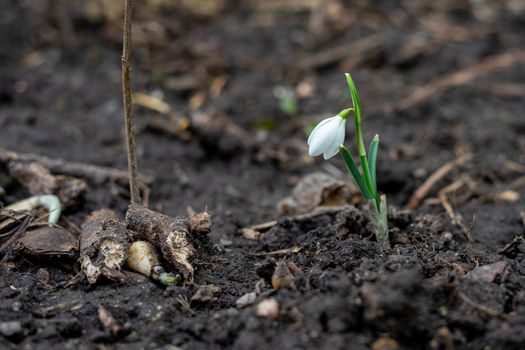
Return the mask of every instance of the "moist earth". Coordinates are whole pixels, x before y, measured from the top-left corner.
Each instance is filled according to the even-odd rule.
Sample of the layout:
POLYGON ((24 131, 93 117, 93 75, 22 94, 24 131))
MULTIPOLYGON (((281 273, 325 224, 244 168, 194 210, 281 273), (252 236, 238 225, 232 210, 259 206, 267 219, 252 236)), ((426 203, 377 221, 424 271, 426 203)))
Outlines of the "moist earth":
MULTIPOLYGON (((525 66, 524 51, 525 9, 519 1, 481 2, 342 2, 217 1, 214 5, 168 4, 144 0, 135 3, 133 55, 133 90, 167 103, 167 107, 138 102, 135 111, 140 172, 152 177, 148 207, 173 217, 208 208, 214 219, 211 234, 196 244, 194 284, 165 287, 131 272, 127 281, 73 282, 79 273, 74 261, 9 252, 0 265, 0 349, 76 348, 217 349, 522 349, 525 344, 525 258, 524 228, 525 124, 525 66), (324 161, 307 157, 306 135, 314 123, 347 107, 349 100, 343 74, 350 70, 362 98, 365 139, 379 133, 378 188, 388 196, 391 249, 382 250, 375 240, 366 203, 358 196, 340 158, 324 161), (283 215, 278 205, 302 178, 318 170, 346 183, 355 193, 347 204, 318 215, 283 215), (443 175, 416 209, 405 209, 410 197, 438 168, 467 153, 474 158, 443 175), (255 239, 247 239, 242 229, 276 219, 255 239), (447 85, 439 80, 470 68, 471 78, 447 85), (284 269, 284 287, 274 290, 272 277, 276 269, 284 269), (283 108, 283 92, 295 96, 296 108, 283 108), (494 69, 490 62, 505 54, 515 55, 494 69), (276 301, 272 313, 260 311, 266 300, 276 301), (413 97, 431 86, 432 93, 419 101, 413 97), (252 302, 239 306, 239 299, 250 292, 252 302), (101 314, 111 316, 112 321, 105 325, 101 314)), ((120 83, 121 22, 120 2, 114 9, 74 2, 38 2, 0 1, 0 148, 126 170, 120 83)), ((89 185, 82 202, 62 213, 70 227, 80 226, 90 211, 108 207, 124 217, 129 198, 126 185, 115 181, 97 182, 86 179, 89 185)), ((0 162, 0 201, 6 205, 29 196, 28 190, 0 162)), ((351 131, 345 143, 354 145, 351 131)))

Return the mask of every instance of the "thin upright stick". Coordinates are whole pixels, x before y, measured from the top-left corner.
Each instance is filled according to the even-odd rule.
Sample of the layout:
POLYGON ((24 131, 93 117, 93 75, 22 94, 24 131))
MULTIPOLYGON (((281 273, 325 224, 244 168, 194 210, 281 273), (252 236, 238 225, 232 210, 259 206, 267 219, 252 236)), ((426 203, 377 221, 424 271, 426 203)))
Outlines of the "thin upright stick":
POLYGON ((138 171, 136 153, 135 135, 134 130, 132 111, 131 78, 130 76, 131 66, 131 26, 132 6, 133 0, 125 0, 123 39, 122 70, 122 80, 123 96, 126 131, 128 162, 130 181, 130 192, 131 202, 134 203, 140 204, 140 196, 137 178, 138 178, 138 171))

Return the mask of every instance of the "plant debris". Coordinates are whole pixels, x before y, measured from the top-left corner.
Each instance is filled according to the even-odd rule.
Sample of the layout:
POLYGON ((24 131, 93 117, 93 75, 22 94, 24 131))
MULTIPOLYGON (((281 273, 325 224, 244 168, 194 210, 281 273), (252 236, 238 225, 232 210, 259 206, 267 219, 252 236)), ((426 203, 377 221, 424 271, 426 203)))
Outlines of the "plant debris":
MULTIPOLYGON (((195 249, 184 258, 191 265, 193 282, 167 286, 124 265, 108 273, 117 283, 100 273, 96 284, 88 284, 73 249, 63 255, 41 255, 40 247, 57 254, 57 244, 36 241, 30 234, 53 235, 80 239, 82 224, 93 210, 109 208, 119 216, 126 242, 147 241, 167 273, 183 275, 184 265, 175 262, 171 251, 161 248, 166 235, 150 230, 164 220, 145 222, 138 214, 136 231, 128 230, 124 219, 130 198, 119 93, 123 2, 102 0, 4 1, 0 4, 0 130, 0 349, 66 348, 297 349, 522 349, 525 342, 525 225, 525 121, 522 114, 525 73, 523 66, 525 18, 523 0, 419 2, 269 0, 227 1, 155 0, 133 1, 133 90, 149 96, 133 106, 138 125, 137 152, 142 206, 182 224, 185 239, 195 249), (306 139, 317 123, 351 102, 341 91, 340 76, 348 68, 359 85, 366 125, 363 138, 371 140, 373 131, 381 135, 377 163, 377 187, 389 198, 388 225, 392 249, 382 250, 375 239, 367 205, 337 156, 327 162, 309 157, 306 139), (321 205, 323 194, 313 194, 303 207, 293 198, 293 213, 283 215, 278 206, 307 175, 319 170, 350 189, 350 196, 340 205, 321 205), (20 214, 4 207, 32 196, 57 195, 63 208, 57 224, 49 226, 47 209, 39 207, 20 214), (88 186, 69 202, 61 190, 73 177, 88 186), (293 93, 293 108, 283 108, 274 92, 277 86, 293 93), (213 215, 213 228, 205 215, 192 226, 189 208, 207 208, 213 215), (471 153, 474 160, 440 171, 443 167, 471 153), (413 209, 402 209, 424 184, 413 209), (285 273, 276 275, 278 290, 271 283, 278 262, 285 273), (19 242, 30 238, 32 256, 19 242), (215 294, 204 286, 212 285, 222 290, 215 294), (201 289, 202 302, 191 298, 201 289), (291 263, 301 270, 295 275, 291 263)), ((355 136, 344 139, 352 155, 357 152, 355 136)), ((96 266, 100 250, 88 259, 96 266)))
POLYGON ((263 299, 256 307, 256 315, 262 317, 270 319, 274 319, 278 316, 280 308, 279 303, 273 298, 266 298, 268 299, 263 299))
POLYGON ((357 193, 349 185, 342 181, 337 180, 327 174, 319 172, 315 172, 304 177, 294 188, 291 195, 282 200, 279 204, 279 208, 282 214, 301 213, 310 213, 316 208, 322 206, 339 206, 352 202, 353 193, 357 193))
POLYGON ((184 279, 186 283, 193 283, 194 269, 189 260, 195 253, 195 250, 189 236, 188 219, 180 217, 176 218, 171 218, 165 215, 148 209, 136 204, 130 204, 126 214, 126 227, 134 233, 135 238, 147 240, 160 249, 165 259, 171 264, 182 272, 184 279))
POLYGON ((60 200, 64 208, 74 207, 82 203, 88 187, 87 183, 83 180, 68 176, 60 175, 56 176, 51 174, 47 168, 36 162, 19 162, 13 161, 8 163, 11 176, 23 185, 32 195, 49 194, 56 194, 60 200))
POLYGON ((288 262, 288 263, 283 260, 277 263, 275 270, 271 278, 271 281, 273 289, 277 290, 285 287, 292 283, 294 279, 294 276, 300 272, 300 269, 292 262, 288 262))
POLYGON ((82 225, 82 232, 80 238, 80 260, 82 270, 90 284, 96 283, 100 276, 104 276, 110 279, 121 279, 122 275, 120 271, 127 258, 129 245, 126 230, 123 224, 119 222, 118 217, 114 212, 108 209, 100 209, 90 214, 86 219, 82 225))
POLYGON ((181 279, 179 275, 175 276, 165 271, 161 265, 160 260, 154 246, 150 243, 146 241, 136 241, 130 244, 127 265, 132 270, 138 272, 163 284, 168 286, 177 284, 181 279))
POLYGON ((25 232, 18 240, 19 249, 26 255, 43 259, 53 259, 55 258, 68 259, 72 260, 78 258, 79 254, 79 239, 71 233, 63 228, 54 226, 49 226, 45 225, 40 227, 33 227, 25 231, 25 232))

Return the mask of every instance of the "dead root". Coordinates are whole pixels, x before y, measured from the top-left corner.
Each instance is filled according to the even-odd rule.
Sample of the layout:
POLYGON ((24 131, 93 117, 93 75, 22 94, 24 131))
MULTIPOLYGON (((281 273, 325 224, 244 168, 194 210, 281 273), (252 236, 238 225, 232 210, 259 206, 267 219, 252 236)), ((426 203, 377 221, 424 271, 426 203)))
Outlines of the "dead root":
POLYGON ((120 280, 124 276, 119 272, 127 258, 129 245, 126 230, 123 224, 119 222, 116 214, 108 209, 101 209, 90 214, 82 225, 82 233, 80 239, 80 261, 82 270, 90 284, 94 284, 101 275, 111 279, 116 279, 120 280))
POLYGON ((194 269, 189 260, 195 253, 195 249, 191 241, 190 233, 208 233, 211 225, 211 218, 208 212, 195 214, 189 219, 182 217, 172 218, 163 214, 150 210, 137 204, 131 203, 126 214, 126 226, 128 230, 132 231, 135 239, 142 239, 148 241, 161 250, 164 258, 171 264, 180 270, 184 278, 187 283, 193 283, 194 269))
POLYGON ((33 195, 48 194, 56 194, 64 208, 72 207, 82 202, 88 187, 87 183, 83 180, 68 176, 60 175, 52 175, 50 171, 42 165, 36 162, 28 162, 12 161, 8 163, 9 173, 14 178, 33 195))
POLYGON ((0 208, 0 242, 4 241, 0 247, 0 255, 1 255, 9 251, 10 249, 21 235, 25 232, 32 219, 31 215, 23 214, 19 213, 18 215, 14 215, 4 209, 0 208))
MULTIPOLYGON (((72 176, 88 180, 93 183, 98 184, 108 182, 128 183, 129 179, 128 172, 119 170, 112 168, 83 163, 71 162, 62 159, 52 158, 35 154, 30 154, 18 153, 0 148, 0 163, 7 163, 12 161, 27 162, 37 162, 46 168, 51 172, 72 176)), ((146 176, 139 176, 139 180, 145 184, 150 184, 154 179, 146 176)))

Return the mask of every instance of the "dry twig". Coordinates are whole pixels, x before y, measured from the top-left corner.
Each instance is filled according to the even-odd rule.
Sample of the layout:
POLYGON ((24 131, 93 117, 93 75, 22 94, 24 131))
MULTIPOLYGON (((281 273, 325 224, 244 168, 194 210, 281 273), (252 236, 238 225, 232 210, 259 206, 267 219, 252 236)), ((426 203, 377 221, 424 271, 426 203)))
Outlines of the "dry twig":
POLYGON ((525 97, 525 84, 515 83, 493 83, 477 87, 477 91, 478 90, 483 93, 501 97, 525 97))
POLYGON ((481 304, 475 302, 461 292, 458 292, 458 297, 468 305, 478 310, 491 316, 492 317, 500 317, 504 318, 504 315, 500 314, 498 311, 488 306, 481 304))
MULTIPOLYGON (((316 217, 321 215, 337 213, 349 207, 347 204, 342 206, 323 206, 315 208, 312 212, 288 217, 289 221, 301 221, 316 217)), ((278 224, 279 220, 270 221, 248 227, 242 229, 242 231, 246 230, 263 231, 267 230, 278 224)))
POLYGON ((246 255, 255 256, 275 256, 293 254, 299 253, 301 250, 301 248, 297 246, 292 246, 294 247, 281 249, 269 252, 253 253, 249 253, 246 255))
MULTIPOLYGON (((35 154, 29 154, 19 153, 7 150, 0 149, 0 163, 6 163, 11 161, 34 162, 39 163, 53 173, 57 173, 81 178, 85 178, 96 184, 100 184, 108 181, 123 182, 127 182, 130 180, 127 172, 112 168, 90 164, 74 162, 70 162, 62 159, 52 158, 35 154)), ((140 176, 140 181, 144 183, 148 184, 153 182, 153 178, 146 176, 140 176)))
POLYGON ((521 176, 515 180, 511 182, 507 189, 510 190, 515 190, 525 186, 525 175, 523 176, 521 176))
POLYGON ((110 331, 113 335, 117 335, 122 329, 121 325, 113 316, 103 305, 99 305, 97 312, 99 320, 104 327, 110 331))
POLYGON ((305 70, 322 68, 340 61, 351 56, 351 60, 345 63, 345 69, 349 71, 349 68, 357 66, 377 54, 378 50, 384 50, 384 43, 389 39, 382 33, 378 34, 373 34, 350 44, 346 44, 316 53, 310 55, 302 59, 295 60, 293 66, 305 70))
POLYGON ((470 229, 463 223, 463 219, 461 215, 456 213, 450 203, 448 198, 448 194, 452 193, 458 190, 464 186, 466 182, 462 179, 459 179, 448 185, 439 191, 438 197, 442 205, 453 224, 459 226, 463 231, 469 242, 474 241, 470 233, 470 229))
POLYGON ((13 243, 15 243, 18 238, 25 232, 32 219, 32 217, 27 215, 16 229, 13 234, 4 244, 0 246, 0 254, 2 254, 11 247, 13 243))
POLYGON ((415 192, 410 199, 407 205, 408 209, 415 209, 419 206, 421 202, 428 194, 435 185, 438 182, 447 175, 453 170, 457 167, 462 165, 468 162, 473 158, 473 154, 466 154, 452 161, 448 162, 433 173, 415 192))
POLYGON ((448 89, 466 84, 475 79, 499 69, 506 68, 513 65, 525 62, 525 50, 515 52, 505 53, 500 55, 488 57, 479 63, 460 70, 456 72, 437 79, 433 80, 426 84, 417 88, 410 94, 406 97, 401 99, 399 103, 387 107, 387 111, 396 110, 406 110, 418 104, 436 94, 448 89))

